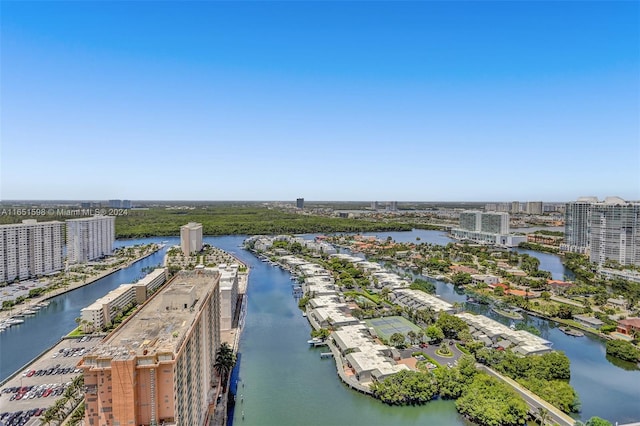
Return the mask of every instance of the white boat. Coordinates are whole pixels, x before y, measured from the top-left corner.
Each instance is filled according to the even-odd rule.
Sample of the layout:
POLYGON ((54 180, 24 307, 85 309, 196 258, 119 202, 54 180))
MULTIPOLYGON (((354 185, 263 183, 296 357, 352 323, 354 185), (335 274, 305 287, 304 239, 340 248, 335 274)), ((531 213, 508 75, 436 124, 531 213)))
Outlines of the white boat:
POLYGON ((10 325, 20 324, 24 323, 24 320, 17 318, 9 318, 5 323, 5 324, 10 325))
POLYGON ((22 314, 25 315, 35 315, 36 313, 36 311, 29 309, 22 311, 22 314))

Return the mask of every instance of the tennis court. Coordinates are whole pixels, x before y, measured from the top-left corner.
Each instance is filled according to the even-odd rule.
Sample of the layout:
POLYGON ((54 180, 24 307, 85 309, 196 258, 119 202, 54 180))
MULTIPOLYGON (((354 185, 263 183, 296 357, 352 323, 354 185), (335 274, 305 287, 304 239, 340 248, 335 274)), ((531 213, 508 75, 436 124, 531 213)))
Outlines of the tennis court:
POLYGON ((408 332, 412 330, 416 333, 421 330, 420 328, 403 317, 397 316, 390 317, 378 318, 364 320, 369 327, 373 327, 379 337, 388 341, 389 341, 391 335, 395 333, 401 333, 406 336, 408 332))

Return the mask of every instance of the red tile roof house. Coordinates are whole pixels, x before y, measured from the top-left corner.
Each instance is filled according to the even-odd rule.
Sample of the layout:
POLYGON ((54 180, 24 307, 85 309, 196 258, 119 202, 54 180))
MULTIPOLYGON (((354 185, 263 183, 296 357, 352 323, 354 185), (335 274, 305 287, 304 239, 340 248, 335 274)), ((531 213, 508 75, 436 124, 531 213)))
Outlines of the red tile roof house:
POLYGON ((635 333, 640 334, 640 317, 634 317, 618 321, 616 331, 623 334, 628 335, 632 335, 635 331, 635 333))
POLYGON ((559 293, 563 293, 569 288, 573 287, 575 284, 571 282, 567 282, 558 280, 548 280, 547 283, 550 288, 553 292, 557 294, 559 293))

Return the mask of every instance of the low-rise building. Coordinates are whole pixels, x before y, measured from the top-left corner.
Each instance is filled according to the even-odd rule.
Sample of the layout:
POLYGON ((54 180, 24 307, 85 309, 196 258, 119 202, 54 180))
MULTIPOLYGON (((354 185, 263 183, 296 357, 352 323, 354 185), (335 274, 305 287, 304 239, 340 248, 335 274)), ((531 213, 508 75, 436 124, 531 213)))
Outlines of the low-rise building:
POLYGON ((437 297, 419 290, 405 289, 394 289, 389 297, 393 302, 403 306, 418 310, 421 309, 432 309, 436 312, 443 312, 451 313, 455 312, 453 305, 437 297))
POLYGON ((601 328, 604 323, 600 320, 597 318, 589 316, 583 315, 573 315, 573 319, 580 324, 584 326, 596 329, 596 330, 601 328))
POLYGON ((496 276, 492 275, 484 274, 473 274, 471 275, 472 279, 472 283, 475 284, 484 283, 488 285, 492 284, 496 284, 500 282, 500 278, 496 276))
POLYGON ((505 347, 511 347, 511 351, 524 355, 541 354, 552 351, 552 342, 523 330, 515 330, 487 317, 464 312, 456 315, 468 324, 472 335, 477 340, 484 342, 486 346, 505 347))
POLYGON ((640 317, 633 317, 622 320, 618 320, 617 327, 616 331, 623 334, 628 335, 640 335, 640 317))

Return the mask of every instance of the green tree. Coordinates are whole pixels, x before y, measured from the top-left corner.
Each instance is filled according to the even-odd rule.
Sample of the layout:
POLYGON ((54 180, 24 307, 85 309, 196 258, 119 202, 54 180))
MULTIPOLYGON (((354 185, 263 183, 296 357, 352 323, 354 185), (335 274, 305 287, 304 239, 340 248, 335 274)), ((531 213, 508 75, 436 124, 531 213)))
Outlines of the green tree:
POLYGON ((391 335, 389 341, 391 345, 397 347, 397 348, 404 347, 405 345, 405 337, 402 333, 396 332, 391 335))
POLYGON ((468 330, 468 325, 460 318, 456 316, 448 314, 445 312, 440 312, 436 325, 441 328, 447 338, 457 338, 458 332, 465 330, 468 330))
POLYGON ((623 360, 632 362, 636 362, 640 361, 640 350, 631 343, 626 341, 620 340, 609 340, 606 344, 606 352, 607 354, 623 360))
POLYGON ((236 359, 232 348, 225 342, 220 345, 220 346, 216 353, 215 361, 213 366, 215 370, 218 374, 224 387, 226 387, 226 383, 228 375, 235 364, 236 359))
POLYGON ((438 343, 443 340, 445 336, 444 333, 441 328, 436 325, 432 325, 428 327, 427 327, 425 331, 426 336, 433 342, 431 343, 438 343))
POLYGON ((456 402, 456 407, 460 413, 466 416, 472 421, 481 425, 498 426, 525 425, 528 415, 528 404, 507 385, 500 381, 483 373, 476 375, 473 381, 463 392, 456 402))
POLYGON ((371 385, 371 389, 375 397, 388 404, 396 405, 417 404, 422 404, 431 400, 437 395, 438 391, 437 385, 430 375, 424 373, 405 370, 388 377, 382 382, 377 382, 371 385))
POLYGON ((606 420, 596 416, 589 418, 585 424, 585 426, 613 426, 611 425, 613 424, 606 420))
POLYGON ((409 337, 410 342, 412 345, 415 344, 415 343, 417 339, 417 333, 412 330, 410 330, 407 334, 408 339, 409 337))

